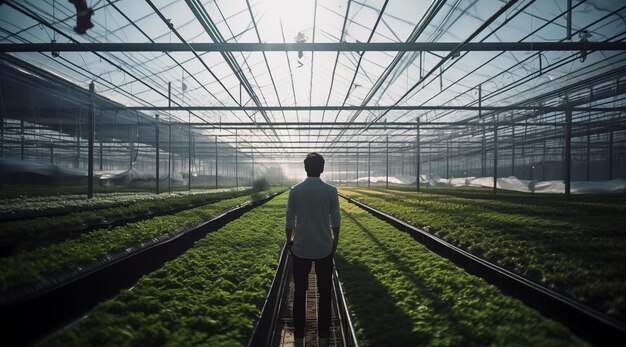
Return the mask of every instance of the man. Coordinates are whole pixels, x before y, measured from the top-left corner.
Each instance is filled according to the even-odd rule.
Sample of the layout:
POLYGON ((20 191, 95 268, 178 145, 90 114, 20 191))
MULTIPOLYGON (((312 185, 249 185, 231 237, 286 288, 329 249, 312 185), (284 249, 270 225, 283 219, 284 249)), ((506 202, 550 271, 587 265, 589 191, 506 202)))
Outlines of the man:
POLYGON ((319 347, 328 346, 331 315, 331 293, 333 262, 333 256, 339 240, 340 216, 337 188, 327 184, 319 178, 324 169, 324 159, 322 155, 313 152, 308 154, 304 162, 307 179, 292 188, 290 192, 286 212, 286 232, 287 244, 290 249, 293 263, 293 274, 295 290, 293 312, 296 342, 297 347, 303 346, 305 330, 306 315, 305 310, 306 292, 308 285, 308 277, 313 261, 315 265, 319 297, 318 316, 318 327, 319 347))

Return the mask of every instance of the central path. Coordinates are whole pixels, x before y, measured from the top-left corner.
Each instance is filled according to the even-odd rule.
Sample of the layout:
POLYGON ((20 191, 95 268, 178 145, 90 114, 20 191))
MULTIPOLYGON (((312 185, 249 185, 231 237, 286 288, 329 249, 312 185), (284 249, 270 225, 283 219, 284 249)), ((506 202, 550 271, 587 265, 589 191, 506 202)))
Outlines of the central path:
MULTIPOLYGON (((291 274, 292 274, 290 265, 289 272, 288 288, 287 290, 288 294, 283 296, 282 308, 279 316, 280 338, 276 346, 280 346, 289 347, 294 346, 295 339, 292 312, 294 292, 294 286, 291 274)), ((307 293, 306 311, 307 315, 305 335, 305 347, 318 347, 317 330, 317 308, 318 294, 314 264, 309 275, 309 283, 307 293)), ((332 301, 332 312, 330 336, 330 346, 343 346, 338 315, 336 311, 335 302, 336 300, 333 294, 332 301)))

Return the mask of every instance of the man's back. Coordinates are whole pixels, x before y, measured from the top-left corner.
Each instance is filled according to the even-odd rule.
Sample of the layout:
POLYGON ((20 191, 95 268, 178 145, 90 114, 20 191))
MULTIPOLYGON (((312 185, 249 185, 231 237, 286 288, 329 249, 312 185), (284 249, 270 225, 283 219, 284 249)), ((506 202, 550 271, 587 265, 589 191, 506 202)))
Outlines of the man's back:
POLYGON ((290 193, 286 216, 287 228, 295 226, 294 242, 291 250, 295 255, 303 258, 318 259, 328 256, 332 252, 331 223, 333 227, 339 226, 340 220, 338 197, 336 188, 324 182, 318 177, 308 177, 306 180, 293 187, 290 193))

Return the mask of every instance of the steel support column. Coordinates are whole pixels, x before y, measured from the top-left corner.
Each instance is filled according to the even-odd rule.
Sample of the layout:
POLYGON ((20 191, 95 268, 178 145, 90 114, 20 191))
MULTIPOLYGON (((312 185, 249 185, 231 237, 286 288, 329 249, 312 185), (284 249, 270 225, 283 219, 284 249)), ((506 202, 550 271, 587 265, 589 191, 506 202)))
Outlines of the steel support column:
MULTIPOLYGON (((168 144, 168 191, 171 195, 172 189, 171 181, 172 167, 172 137, 171 118, 169 119, 168 130, 169 132, 168 137, 169 135, 168 144)), ((168 82, 168 107, 171 107, 171 82, 168 82)))
MULTIPOLYGON (((188 129, 188 190, 191 191, 191 183, 192 177, 191 179, 192 165, 192 161, 191 163, 192 157, 192 133, 191 124, 189 124, 188 129)), ((189 116, 190 118, 190 113, 189 116)))
POLYGON ((612 180, 613 178, 613 154, 614 150, 613 146, 614 140, 614 132, 610 130, 609 134, 608 153, 608 180, 612 180))
POLYGON ((589 181, 590 179, 590 175, 591 165, 590 160, 591 162, 591 136, 589 132, 589 126, 587 126, 586 145, 586 180, 589 181))
POLYGON ((511 129, 512 130, 511 145, 512 156, 511 157, 511 176, 515 176, 515 154, 516 156, 515 149, 515 126, 512 126, 511 129))
POLYGON ((103 148, 103 143, 101 140, 99 143, 99 170, 102 171, 103 169, 103 159, 104 155, 103 148))
POLYGON ((542 153, 543 157, 542 164, 542 180, 546 180, 546 167, 547 149, 547 144, 545 139, 543 142, 543 149, 542 153))
POLYGON ((215 189, 218 189, 218 138, 216 134, 215 137, 215 189))
POLYGON ((235 129, 235 146, 236 144, 235 151, 235 170, 236 186, 237 190, 239 187, 239 182, 238 163, 238 140, 237 129, 235 129))
POLYGON ((4 157, 4 133, 5 119, 4 108, 5 110, 4 98, 3 96, 0 96, 0 157, 4 157))
POLYGON ((20 156, 21 160, 25 160, 25 135, 24 124, 24 120, 20 120, 20 156))
POLYGON ((478 84, 478 113, 479 119, 482 124, 482 141, 481 164, 481 177, 486 177, 486 129, 484 123, 485 122, 482 118, 482 84, 478 84))
POLYGON ((420 120, 418 117, 416 120, 416 191, 420 193, 420 158, 420 120))
POLYGON ((368 188, 370 188, 371 180, 371 142, 368 142, 368 176, 367 180, 368 188))
POLYGON ((94 160, 94 133, 95 129, 94 125, 95 111, 95 87, 93 81, 89 85, 89 104, 87 124, 88 140, 88 164, 87 181, 88 187, 87 191, 88 199, 93 199, 93 182, 94 160))
MULTIPOLYGON (((129 151, 129 170, 133 169, 133 157, 134 147, 134 143, 132 140, 132 125, 129 125, 128 130, 129 151)), ((129 181, 130 179, 130 170, 129 173, 129 181)))
POLYGON ((497 190, 497 178, 498 172, 497 174, 498 164, 497 158, 498 156, 498 132, 497 117, 494 116, 494 149, 493 170, 493 194, 496 194, 497 190))
POLYGON ((566 118, 565 122, 564 135, 565 142, 564 165, 564 171, 565 195, 568 200, 570 198, 571 188, 571 141, 572 119, 572 113, 571 109, 566 109, 565 114, 566 118))
POLYGON ((389 174, 389 142, 388 140, 389 138, 387 134, 386 139, 386 186, 387 190, 389 186, 389 180, 388 182, 389 174))
POLYGON ((359 151, 357 148, 356 153, 357 157, 356 164, 356 185, 358 188, 359 184, 359 151))
POLYGON ((156 156, 155 160, 156 166, 155 170, 156 184, 155 186, 156 194, 160 194, 160 154, 159 123, 159 114, 155 115, 155 132, 156 156))
POLYGON ((450 151, 450 147, 449 140, 447 140, 446 143, 446 179, 450 180, 449 171, 449 167, 450 151))

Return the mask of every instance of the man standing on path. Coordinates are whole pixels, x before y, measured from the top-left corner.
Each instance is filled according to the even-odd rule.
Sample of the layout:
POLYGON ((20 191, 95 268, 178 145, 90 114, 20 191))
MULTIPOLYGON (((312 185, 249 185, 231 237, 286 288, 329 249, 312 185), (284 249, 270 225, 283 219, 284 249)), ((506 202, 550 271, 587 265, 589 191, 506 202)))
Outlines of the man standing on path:
POLYGON ((337 247, 341 220, 337 189, 321 180, 320 175, 324 169, 324 159, 322 155, 314 152, 308 154, 304 162, 307 179, 293 187, 290 192, 286 212, 286 232, 287 244, 291 252, 293 263, 293 274, 295 290, 293 309, 293 314, 295 329, 296 347, 304 346, 304 342, 306 315, 305 308, 308 283, 308 277, 313 261, 315 265, 319 297, 318 318, 318 334, 320 347, 328 346, 331 315, 331 293, 333 262, 333 256, 337 247))

